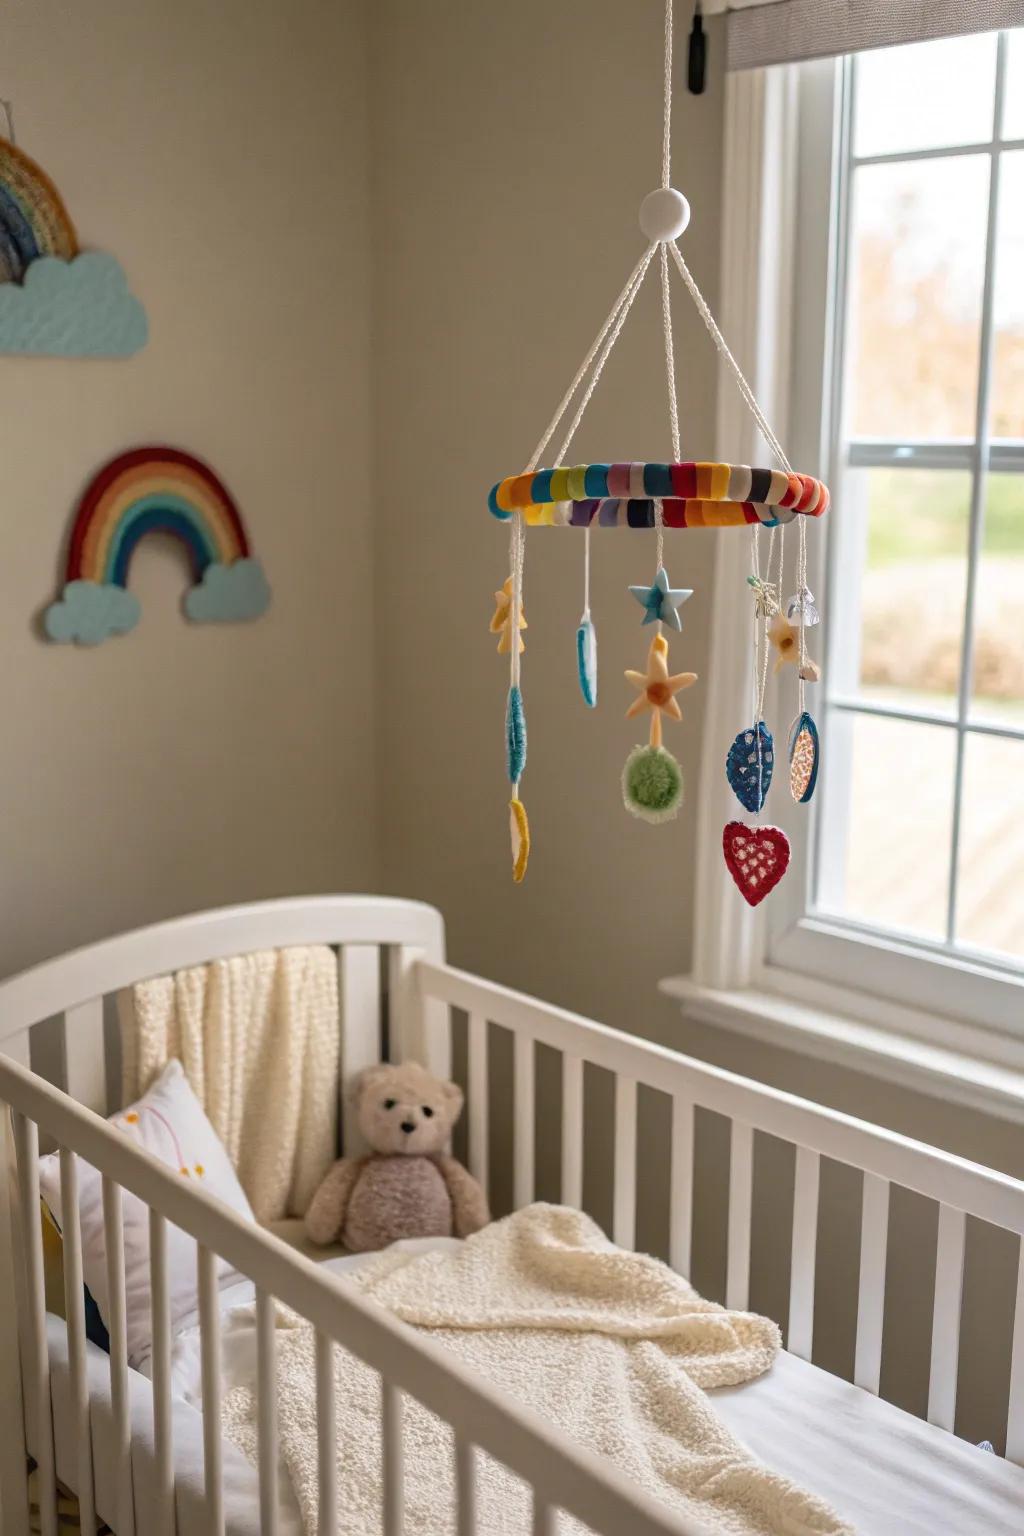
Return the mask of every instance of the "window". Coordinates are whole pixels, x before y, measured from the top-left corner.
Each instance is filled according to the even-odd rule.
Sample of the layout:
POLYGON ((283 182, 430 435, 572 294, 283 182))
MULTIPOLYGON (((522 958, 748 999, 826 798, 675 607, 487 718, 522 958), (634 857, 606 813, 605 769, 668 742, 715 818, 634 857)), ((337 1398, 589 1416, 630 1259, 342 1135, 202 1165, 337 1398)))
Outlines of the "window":
POLYGON ((830 299, 818 306, 827 319, 797 314, 794 358, 825 357, 824 370, 805 369, 794 388, 792 440, 808 464, 821 462, 834 494, 827 532, 828 569, 817 572, 825 618, 823 681, 816 708, 824 742, 814 834, 803 856, 804 883, 770 919, 769 962, 1024 1033, 1021 974, 1024 969, 1024 34, 1023 30, 917 44, 800 67, 800 184, 795 293, 815 291, 800 268, 827 261, 830 299))

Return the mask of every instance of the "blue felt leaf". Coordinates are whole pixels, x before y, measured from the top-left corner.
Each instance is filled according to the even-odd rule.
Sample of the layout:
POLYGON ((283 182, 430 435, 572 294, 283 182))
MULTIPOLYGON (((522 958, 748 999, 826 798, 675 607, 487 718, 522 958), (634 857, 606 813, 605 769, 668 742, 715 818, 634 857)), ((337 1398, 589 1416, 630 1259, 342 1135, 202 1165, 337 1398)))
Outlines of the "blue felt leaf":
POLYGON ((509 781, 513 784, 518 783, 525 768, 527 749, 526 721, 521 692, 518 686, 512 686, 509 691, 506 716, 507 769, 509 781))
POLYGON ((756 727, 749 727, 739 733, 730 747, 726 760, 726 773, 729 784, 743 807, 750 812, 760 811, 765 802, 772 778, 774 759, 773 738, 762 720, 756 727))
POLYGON ((583 698, 588 707, 595 708, 597 701, 597 652, 596 633, 593 623, 589 618, 585 618, 577 629, 577 656, 579 684, 583 698))

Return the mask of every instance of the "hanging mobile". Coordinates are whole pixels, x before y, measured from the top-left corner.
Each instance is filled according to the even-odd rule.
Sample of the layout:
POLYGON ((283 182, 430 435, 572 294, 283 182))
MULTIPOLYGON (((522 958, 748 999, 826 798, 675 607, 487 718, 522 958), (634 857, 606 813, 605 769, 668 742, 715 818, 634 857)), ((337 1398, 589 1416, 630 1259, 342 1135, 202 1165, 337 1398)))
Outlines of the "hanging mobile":
MULTIPOLYGON (((749 526, 755 541, 770 529, 767 571, 753 570, 758 663, 754 703, 763 704, 762 678, 773 646, 777 669, 800 658, 800 689, 817 671, 805 652, 804 632, 816 615, 802 556, 796 596, 781 613, 781 532, 777 575, 773 569, 774 532, 795 519, 801 529, 801 551, 808 517, 820 517, 830 505, 827 487, 814 477, 795 472, 733 356, 677 244, 690 221, 689 203, 670 183, 673 2, 666 0, 661 184, 643 199, 638 220, 647 242, 523 472, 497 482, 489 492, 488 507, 495 519, 511 523, 510 570, 492 625, 510 659, 510 686, 506 709, 507 766, 512 787, 513 869, 516 880, 524 875, 530 836, 518 790, 525 763, 525 715, 520 677, 523 561, 526 527, 567 526, 584 530, 584 606, 574 639, 577 676, 584 703, 593 708, 597 698, 597 645, 589 598, 589 545, 592 529, 617 526, 657 530, 658 549, 653 583, 631 589, 644 609, 644 623, 657 625, 644 672, 626 673, 639 692, 629 716, 651 711, 651 739, 632 750, 622 776, 624 798, 630 811, 648 820, 666 820, 677 812, 683 789, 680 766, 662 742, 662 717, 682 718, 674 695, 697 680, 693 673, 670 673, 665 628, 681 629, 679 609, 691 593, 671 586, 661 553, 665 529, 749 526), (565 463, 570 446, 655 256, 658 261, 672 453, 672 462, 565 463), (676 392, 669 280, 670 264, 674 265, 718 351, 733 376, 777 467, 763 468, 682 459, 676 392), (551 468, 537 468, 568 413, 570 418, 551 468)), ((726 861, 747 899, 760 899, 784 874, 789 849, 780 830, 730 823, 725 835, 726 861)), ((758 813, 770 784, 775 749, 759 706, 730 749, 730 781, 746 810, 758 813)))

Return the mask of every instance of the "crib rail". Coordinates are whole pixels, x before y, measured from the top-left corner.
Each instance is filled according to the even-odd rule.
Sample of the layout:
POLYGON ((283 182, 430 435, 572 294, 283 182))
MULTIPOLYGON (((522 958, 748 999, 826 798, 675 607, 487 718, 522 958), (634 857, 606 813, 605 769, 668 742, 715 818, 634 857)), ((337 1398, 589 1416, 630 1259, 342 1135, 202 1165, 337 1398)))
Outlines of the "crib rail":
MULTIPOLYGON (((956 1406, 966 1219, 969 1215, 1024 1237, 1024 1183, 899 1135, 630 1036, 445 965, 424 960, 416 966, 423 997, 468 1015, 469 1159, 475 1174, 488 1183, 487 1038, 491 1022, 512 1032, 514 1043, 514 1201, 517 1206, 534 1199, 534 1054, 538 1043, 555 1050, 562 1062, 561 1165, 563 1202, 578 1205, 582 1191, 585 1127, 583 1068, 589 1063, 615 1075, 613 1238, 626 1248, 635 1245, 638 1084, 669 1096, 672 1104, 669 1210, 669 1259, 680 1272, 689 1273, 692 1233, 695 1108, 714 1111, 731 1122, 725 1303, 744 1310, 749 1300, 754 1132, 765 1132, 796 1148, 787 1348, 810 1360, 813 1337, 820 1166, 823 1156, 861 1171, 863 1178, 859 1283, 854 1381, 877 1395, 881 1372, 890 1192, 897 1185, 938 1203, 938 1225, 927 1412, 929 1422, 952 1432, 956 1406)), ((1006 1442, 1006 1456, 1024 1466, 1024 1245, 1019 1250, 1006 1442)))
MULTIPOLYGON (((110 1369, 119 1462, 116 1525, 118 1536, 135 1532, 128 1414, 121 1190, 130 1191, 150 1207, 153 1280, 154 1391, 161 1532, 175 1532, 168 1355, 167 1282, 164 1224, 171 1221, 198 1241, 207 1512, 210 1536, 224 1532, 219 1397, 219 1350, 215 1260, 221 1256, 258 1285, 259 1434, 265 1452, 273 1446, 273 1335, 268 1298, 275 1297, 313 1323, 316 1330, 322 1536, 334 1533, 334 1405, 330 1354, 338 1346, 381 1374, 384 1469, 383 1532, 397 1536, 402 1532, 402 1400, 407 1393, 451 1425, 455 1434, 460 1534, 475 1536, 475 1451, 484 1451, 522 1478, 533 1489, 534 1531, 550 1531, 555 1508, 567 1510, 600 1536, 700 1536, 699 1527, 674 1517, 619 1474, 528 1409, 511 1407, 497 1390, 462 1367, 451 1355, 405 1328, 379 1307, 344 1288, 337 1278, 255 1226, 124 1138, 103 1120, 21 1065, 0 1057, 0 1099, 13 1109, 18 1178, 18 1214, 25 1241, 27 1297, 25 1376, 34 1454, 40 1468, 42 1536, 57 1536, 54 1459, 38 1206, 38 1129, 44 1129, 60 1146, 68 1264, 69 1343, 75 1402, 87 1403, 83 1364, 80 1268, 75 1160, 81 1156, 102 1173, 110 1293, 110 1369)), ((268 1536, 276 1532, 275 1454, 261 1456, 261 1530, 268 1536)), ((95 1513, 88 1479, 80 1479, 84 1531, 95 1529, 95 1513)), ((17 1523, 5 1478, 4 1532, 29 1529, 17 1523)), ((77 1420, 80 1463, 87 1458, 88 1411, 77 1420)))

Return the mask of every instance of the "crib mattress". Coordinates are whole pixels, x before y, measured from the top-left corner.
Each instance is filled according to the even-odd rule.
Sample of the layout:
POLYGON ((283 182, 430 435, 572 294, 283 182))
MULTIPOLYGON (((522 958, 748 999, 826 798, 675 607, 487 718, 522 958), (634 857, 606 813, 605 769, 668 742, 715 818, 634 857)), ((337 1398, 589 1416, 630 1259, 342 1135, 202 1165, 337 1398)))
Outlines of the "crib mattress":
MULTIPOLYGON (((722 1421, 763 1461, 830 1502, 861 1536, 1019 1536, 1024 1526, 1024 1469, 958 1440, 794 1356, 782 1352, 769 1374, 744 1386, 714 1390, 709 1394, 722 1421)), ((203 1463, 198 1330, 179 1334, 174 1346, 174 1443, 181 1529, 202 1529, 203 1463)), ((237 1308, 252 1297, 252 1287, 233 1287, 223 1295, 224 1388, 255 1380, 255 1331, 251 1318, 237 1308)), ((113 1515, 112 1441, 107 1358, 91 1346, 88 1366, 96 1450, 98 1503, 108 1518, 113 1515)), ((225 1521, 228 1536, 259 1536, 257 1473, 231 1445, 224 1445, 225 1521)), ((54 1418, 59 1474, 69 1485, 74 1483, 69 1384, 64 1323, 48 1318, 54 1386, 54 1418)), ((153 1439, 151 1390, 145 1377, 132 1371, 133 1466, 136 1492, 152 1485, 153 1439)), ((302 1536, 297 1507, 282 1468, 281 1536, 302 1536)), ((364 1255, 328 1259, 329 1268, 343 1272, 365 1262, 364 1255)), ((452 1239, 407 1245, 419 1249, 448 1246, 452 1239)))

